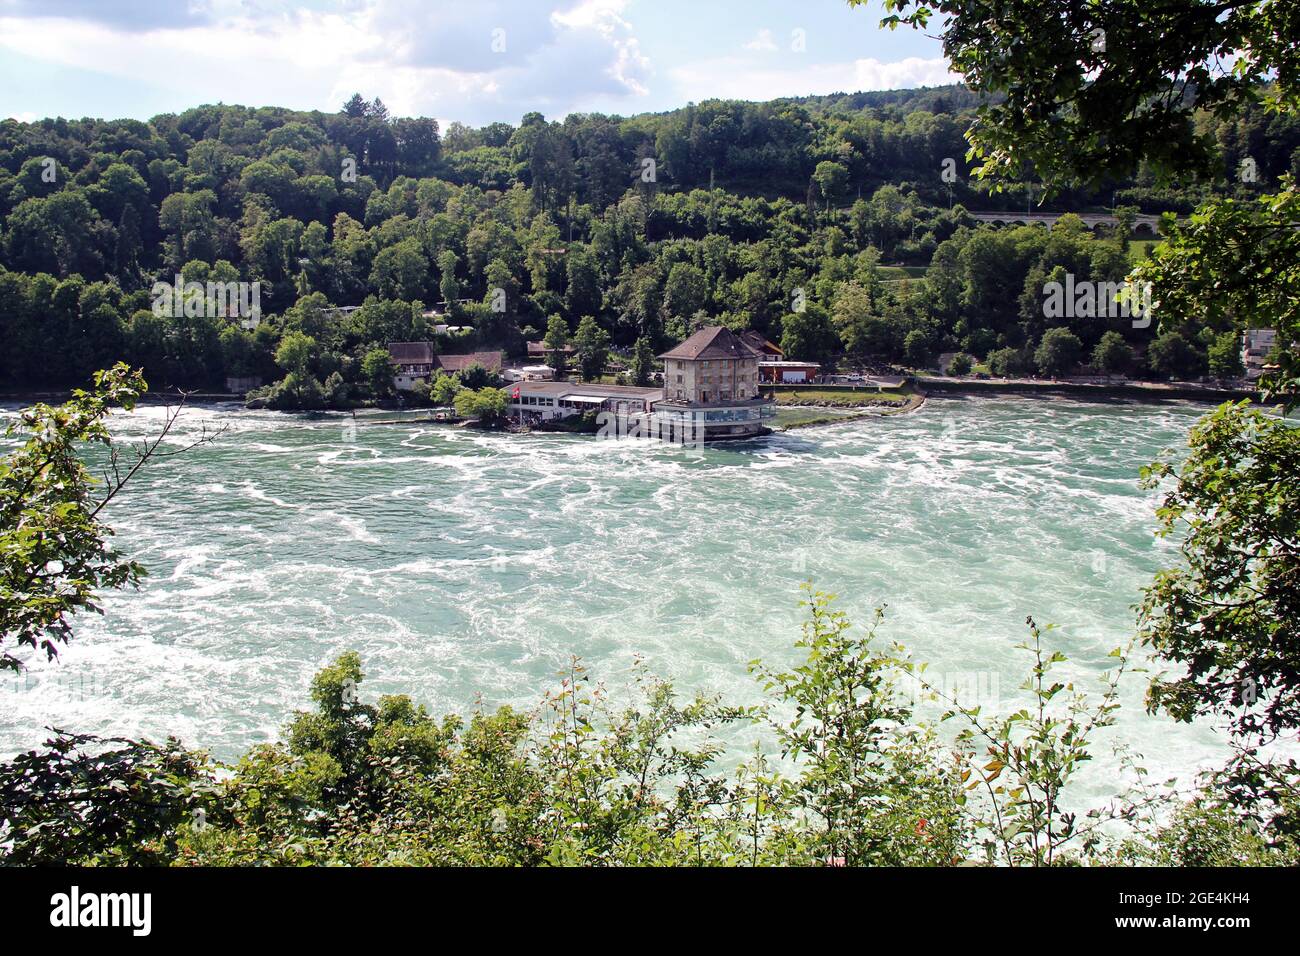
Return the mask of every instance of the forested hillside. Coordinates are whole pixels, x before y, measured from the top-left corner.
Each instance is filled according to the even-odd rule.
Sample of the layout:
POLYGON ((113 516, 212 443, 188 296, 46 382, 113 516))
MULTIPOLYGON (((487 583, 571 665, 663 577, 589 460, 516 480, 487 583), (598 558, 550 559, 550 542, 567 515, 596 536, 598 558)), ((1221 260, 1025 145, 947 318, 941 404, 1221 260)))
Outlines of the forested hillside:
MULTIPOLYGON (((626 118, 576 114, 554 123, 537 114, 477 129, 388 115, 382 103, 355 96, 337 114, 216 105, 143 121, 57 120, 0 123, 0 387, 13 391, 79 384, 120 358, 143 368, 152 387, 222 388, 227 376, 257 376, 272 384, 291 369, 312 386, 280 404, 346 404, 384 390, 374 353, 391 340, 436 339, 445 351, 500 346, 516 355, 558 315, 571 333, 590 315, 618 349, 664 346, 705 322, 759 329, 799 359, 925 365, 941 352, 965 351, 997 373, 1066 371, 1081 359, 1158 377, 1203 375, 1226 352, 1231 326, 1135 329, 1128 319, 1046 319, 1041 306, 1042 284, 1069 273, 1079 280, 1121 281, 1135 256, 1128 229, 1090 231, 1069 219, 1052 231, 977 225, 966 210, 1026 208, 1043 200, 1031 181, 994 196, 971 183, 963 136, 979 100, 963 87, 751 103, 711 101, 667 113, 626 118), (261 323, 240 322, 195 292, 159 309, 154 283, 258 282, 261 323), (472 328, 454 340, 434 334, 434 322, 472 328)), ((1300 125, 1293 117, 1248 110, 1233 122, 1199 119, 1221 144, 1226 172, 1250 160, 1254 178, 1226 174, 1217 182, 1161 184, 1145 174, 1094 192, 1062 192, 1043 209, 1187 213, 1210 191, 1257 195, 1300 166, 1300 125)))

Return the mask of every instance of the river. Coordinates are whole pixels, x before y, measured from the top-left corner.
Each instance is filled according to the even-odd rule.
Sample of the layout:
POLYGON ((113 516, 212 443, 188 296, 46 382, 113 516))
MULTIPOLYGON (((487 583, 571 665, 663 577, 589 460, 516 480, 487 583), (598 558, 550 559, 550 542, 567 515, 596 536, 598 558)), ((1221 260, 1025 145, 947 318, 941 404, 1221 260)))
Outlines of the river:
MULTIPOLYGON (((918 413, 808 429, 703 451, 574 436, 487 434, 433 425, 350 427, 345 416, 300 417, 219 407, 185 409, 173 440, 183 445, 204 427, 225 429, 216 441, 150 466, 109 511, 120 547, 151 571, 141 590, 107 595, 104 616, 85 615, 56 663, 33 660, 28 675, 0 677, 0 755, 37 745, 47 725, 103 734, 177 737, 226 759, 276 736, 292 709, 305 706, 312 672, 346 648, 361 652, 367 677, 361 693, 406 692, 438 713, 502 704, 533 706, 574 654, 617 695, 637 658, 684 689, 714 690, 739 703, 758 700, 748 661, 789 662, 800 623, 799 584, 806 579, 835 594, 854 621, 867 623, 875 606, 887 605, 881 636, 902 641, 942 680, 977 690, 992 705, 1010 705, 1026 670, 1024 618, 1060 625, 1052 638, 1072 660, 1062 671, 1088 689, 1133 628, 1132 606, 1154 571, 1175 561, 1174 544, 1153 537, 1155 495, 1138 488, 1138 469, 1166 447, 1179 448, 1203 406, 982 398, 932 400, 918 413)), ((1209 728, 1181 726, 1141 712, 1145 675, 1133 675, 1114 741, 1133 745, 1154 773, 1187 775, 1223 753, 1209 728)), ((122 437, 142 437, 158 427, 163 410, 146 408, 112 422, 122 437)), ((1100 752, 1088 780, 1100 794, 1114 772, 1114 759, 1100 752)))

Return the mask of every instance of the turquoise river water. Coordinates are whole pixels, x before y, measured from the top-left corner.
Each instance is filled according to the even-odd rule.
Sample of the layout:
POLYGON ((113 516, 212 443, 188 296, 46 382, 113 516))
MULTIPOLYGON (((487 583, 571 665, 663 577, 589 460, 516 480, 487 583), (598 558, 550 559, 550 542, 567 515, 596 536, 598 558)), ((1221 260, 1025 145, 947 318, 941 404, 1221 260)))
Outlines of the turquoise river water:
MULTIPOLYGON (((226 759, 277 735, 291 709, 305 706, 312 672, 346 648, 361 652, 367 676, 361 693, 406 692, 438 713, 504 703, 533 706, 573 654, 616 691, 638 656, 684 689, 715 690, 740 703, 758 699, 749 660, 792 661, 801 580, 835 593, 855 622, 887 603, 883 635, 906 643, 940 680, 977 692, 989 706, 1010 704, 1025 673, 1024 618, 1061 625, 1055 638, 1072 660, 1064 672, 1089 686, 1130 632, 1139 589, 1175 550, 1152 535, 1155 495, 1138 488, 1138 469, 1166 447, 1180 447, 1201 406, 985 398, 932 400, 916 414, 809 429, 701 451, 570 436, 484 434, 437 426, 349 426, 343 416, 300 417, 216 407, 186 409, 174 440, 184 444, 203 426, 226 428, 217 441, 148 468, 108 515, 123 548, 151 570, 141 590, 108 595, 103 618, 87 614, 56 663, 33 660, 26 676, 0 676, 0 756, 39 744, 47 726, 114 735, 176 736, 226 759)), ((1143 674, 1127 682, 1125 710, 1113 739, 1133 745, 1153 771, 1187 777, 1223 753, 1211 728, 1180 726, 1142 713, 1143 674)), ((157 428, 163 410, 150 408, 114 419, 118 434, 142 437, 157 428)), ((1087 778, 1100 794, 1113 774, 1113 759, 1100 752, 1087 778)))

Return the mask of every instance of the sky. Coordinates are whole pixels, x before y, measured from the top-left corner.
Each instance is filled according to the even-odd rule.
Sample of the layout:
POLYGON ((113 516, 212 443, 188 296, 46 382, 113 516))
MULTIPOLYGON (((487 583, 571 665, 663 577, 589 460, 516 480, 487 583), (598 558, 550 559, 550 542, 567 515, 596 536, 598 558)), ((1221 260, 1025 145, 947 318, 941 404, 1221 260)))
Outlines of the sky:
POLYGON ((787 96, 930 86, 953 82, 938 41, 911 29, 882 30, 880 0, 852 9, 842 0, 320 0, 302 3, 247 0, 0 0, 0 116, 28 121, 48 116, 146 119, 210 102, 336 111, 352 93, 381 98, 394 116, 435 116, 444 126, 454 119, 477 127, 497 120, 515 124, 530 110, 557 120, 572 112, 636 113, 668 110, 709 98, 766 99, 787 96))

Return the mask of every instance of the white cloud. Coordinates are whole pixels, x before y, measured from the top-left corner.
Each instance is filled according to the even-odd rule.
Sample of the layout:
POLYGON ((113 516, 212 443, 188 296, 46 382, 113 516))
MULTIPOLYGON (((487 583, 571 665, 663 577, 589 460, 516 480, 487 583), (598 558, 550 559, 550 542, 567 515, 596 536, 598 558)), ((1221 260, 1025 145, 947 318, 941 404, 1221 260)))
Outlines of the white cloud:
POLYGON ((911 57, 897 61, 885 62, 872 58, 855 60, 856 89, 862 91, 900 89, 915 87, 944 85, 959 82, 961 77, 950 70, 947 60, 942 57, 931 59, 911 57))
POLYGON ((88 0, 63 3, 52 18, 36 14, 28 0, 0 0, 0 48, 79 70, 87 69, 149 86, 162 84, 195 103, 219 101, 335 110, 353 91, 382 98, 396 115, 451 115, 468 122, 484 122, 541 108, 551 116, 598 104, 644 97, 651 68, 630 23, 622 15, 626 0, 584 0, 556 5, 529 0, 370 0, 342 4, 327 11, 280 7, 277 1, 216 0, 191 4, 185 16, 161 19, 93 14, 88 0))
POLYGON ((775 51, 777 47, 771 30, 767 28, 760 29, 752 40, 744 44, 744 48, 748 50, 763 52, 775 51))
POLYGON ((628 25, 621 15, 627 6, 627 0, 582 0, 570 9, 553 13, 552 18, 563 25, 571 27, 599 27, 615 22, 627 27, 628 25))
POLYGON ((585 36, 589 42, 597 36, 614 51, 615 55, 612 63, 602 71, 622 89, 614 91, 645 96, 648 92, 645 82, 652 71, 649 59, 643 55, 632 25, 621 15, 626 6, 626 0, 584 0, 568 11, 558 11, 552 15, 552 20, 558 25, 573 31, 572 37, 585 36))
POLYGON ((291 17, 256 24, 240 18, 194 28, 163 28, 127 33, 90 20, 58 20, 55 43, 50 42, 51 22, 37 19, 0 19, 0 45, 21 54, 77 69, 93 68, 103 74, 144 83, 163 83, 198 102, 225 101, 256 105, 289 103, 338 108, 319 101, 322 91, 331 89, 340 72, 339 66, 364 54, 376 41, 351 21, 339 15, 304 12, 291 17))

